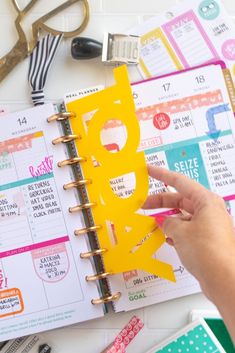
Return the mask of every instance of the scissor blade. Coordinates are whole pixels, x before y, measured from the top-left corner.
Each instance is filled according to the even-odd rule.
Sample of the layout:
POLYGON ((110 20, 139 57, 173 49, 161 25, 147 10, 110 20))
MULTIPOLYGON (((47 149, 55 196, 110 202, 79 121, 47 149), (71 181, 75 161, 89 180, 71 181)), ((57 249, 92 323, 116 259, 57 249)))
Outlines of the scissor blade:
POLYGON ((0 82, 2 82, 5 77, 12 71, 14 67, 24 59, 26 58, 28 53, 27 42, 22 42, 20 39, 16 44, 11 50, 10 52, 0 59, 0 82))

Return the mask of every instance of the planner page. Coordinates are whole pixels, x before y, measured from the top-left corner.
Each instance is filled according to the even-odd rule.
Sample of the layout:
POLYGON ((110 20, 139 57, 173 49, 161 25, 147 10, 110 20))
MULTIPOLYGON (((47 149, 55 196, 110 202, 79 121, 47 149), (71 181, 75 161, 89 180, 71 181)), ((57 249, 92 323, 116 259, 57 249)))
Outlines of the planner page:
POLYGON ((59 168, 56 163, 67 158, 63 144, 52 145, 52 140, 62 135, 56 122, 48 123, 47 118, 55 113, 53 105, 46 105, 0 117, 0 128, 1 132, 0 141, 0 341, 55 328, 102 316, 103 312, 102 307, 92 305, 91 300, 100 296, 95 283, 88 284, 84 276, 95 273, 89 260, 80 259, 80 253, 88 251, 88 246, 84 237, 75 237, 74 230, 85 226, 82 218, 78 213, 73 214, 69 213, 68 208, 75 205, 79 202, 73 189, 67 191, 63 190, 63 184, 69 183, 73 179, 68 167, 59 168))
MULTIPOLYGON (((206 66, 157 79, 153 79, 132 85, 133 95, 136 107, 136 113, 139 121, 141 133, 140 151, 144 151, 147 163, 182 173, 202 184, 207 188, 221 195, 224 199, 231 215, 235 218, 235 158, 235 130, 234 115, 221 66, 218 64, 206 66)), ((194 293, 200 290, 198 283, 187 271, 181 263, 173 247, 165 243, 155 254, 154 257, 173 266, 176 279, 176 283, 165 280, 149 273, 137 270, 110 277, 110 285, 113 292, 120 291, 123 295, 115 304, 115 311, 129 310, 174 298, 194 293)), ((128 137, 126 133, 125 126, 121 126, 114 120, 102 130, 102 139, 110 151, 120 150, 128 137)), ((125 175, 112 181, 113 191, 120 197, 128 197, 134 190, 134 179, 132 175, 125 175)), ((173 215, 180 210, 157 209, 149 211, 140 211, 155 217, 160 226, 166 216, 173 215)), ((161 181, 149 179, 149 194, 165 192, 165 187, 161 181)))
POLYGON ((140 63, 139 67, 143 77, 153 77, 172 72, 180 69, 192 67, 218 59, 223 60, 231 71, 234 80, 235 78, 235 26, 226 11, 221 0, 188 0, 177 4, 166 12, 153 17, 130 31, 133 34, 140 35, 141 41, 140 63))

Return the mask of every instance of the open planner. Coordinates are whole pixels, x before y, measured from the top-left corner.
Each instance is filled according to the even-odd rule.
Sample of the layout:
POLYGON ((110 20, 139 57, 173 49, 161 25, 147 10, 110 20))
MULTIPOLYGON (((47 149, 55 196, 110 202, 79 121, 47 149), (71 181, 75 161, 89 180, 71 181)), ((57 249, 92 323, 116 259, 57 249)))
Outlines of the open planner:
POLYGON ((134 309, 200 291, 197 281, 189 274, 181 263, 174 249, 165 243, 165 237, 159 226, 166 215, 176 214, 177 210, 156 209, 150 212, 141 208, 148 194, 164 191, 164 185, 158 181, 149 179, 145 162, 183 173, 196 180, 223 197, 232 216, 235 215, 235 198, 234 189, 235 179, 234 144, 235 132, 234 116, 235 96, 231 76, 222 61, 130 85, 125 65, 115 68, 115 84, 105 90, 99 87, 65 95, 65 111, 57 114, 51 104, 46 105, 1 117, 0 196, 0 341, 41 331, 76 323, 103 316, 111 302, 116 312, 134 309))

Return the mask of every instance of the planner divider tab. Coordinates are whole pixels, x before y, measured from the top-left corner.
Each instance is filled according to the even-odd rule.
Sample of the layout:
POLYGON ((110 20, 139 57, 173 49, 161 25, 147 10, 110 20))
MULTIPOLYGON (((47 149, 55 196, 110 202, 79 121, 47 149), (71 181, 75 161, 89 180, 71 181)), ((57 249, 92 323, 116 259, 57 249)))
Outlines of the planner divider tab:
POLYGON ((232 77, 231 72, 228 68, 224 69, 223 68, 223 73, 226 85, 229 95, 231 103, 233 110, 234 114, 235 112, 235 89, 232 77))

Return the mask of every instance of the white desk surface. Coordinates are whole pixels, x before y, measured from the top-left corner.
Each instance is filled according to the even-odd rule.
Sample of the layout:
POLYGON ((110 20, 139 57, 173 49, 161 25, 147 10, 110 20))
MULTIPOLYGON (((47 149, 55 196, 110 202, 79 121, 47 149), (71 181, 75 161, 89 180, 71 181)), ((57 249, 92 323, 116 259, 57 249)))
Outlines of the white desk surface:
MULTIPOLYGON (((191 309, 211 309, 215 307, 201 294, 197 294, 130 312, 117 314, 109 314, 102 319, 95 320, 74 326, 48 332, 43 334, 46 340, 54 347, 53 352, 58 353, 98 353, 113 340, 115 336, 134 314, 138 315, 144 322, 144 328, 129 346, 127 352, 143 353, 153 345, 168 336, 188 322, 188 314, 191 309)), ((102 41, 104 31, 115 32, 123 32, 147 18, 166 9, 177 2, 177 0, 93 0, 89 0, 91 11, 91 16, 88 26, 82 35, 102 41)), ((61 47, 51 70, 45 92, 47 100, 55 102, 59 100, 65 92, 99 84, 110 85, 113 79, 112 68, 103 66, 98 58, 88 61, 74 61, 70 55, 70 40, 67 40, 61 47)), ((28 59, 18 65, 15 69, 0 85, 0 104, 6 105, 10 111, 31 107, 29 88, 26 80, 28 67, 28 59)), ((16 41, 16 34, 13 21, 15 14, 10 0, 0 0, 0 57, 4 55, 13 45, 16 41)), ((76 23, 77 17, 76 13, 67 11, 63 16, 59 16, 54 22, 57 27, 60 23, 61 28, 68 29, 70 25, 76 23)), ((48 5, 53 6, 65 2, 61 0, 40 0, 40 6, 30 16, 35 16, 48 9, 48 5)), ((224 0, 225 5, 231 16, 235 17, 235 0, 224 0)), ((131 80, 134 81, 140 78, 136 68, 131 68, 130 73, 131 80)), ((19 4, 23 6, 29 2, 28 0, 18 0, 19 4)))

